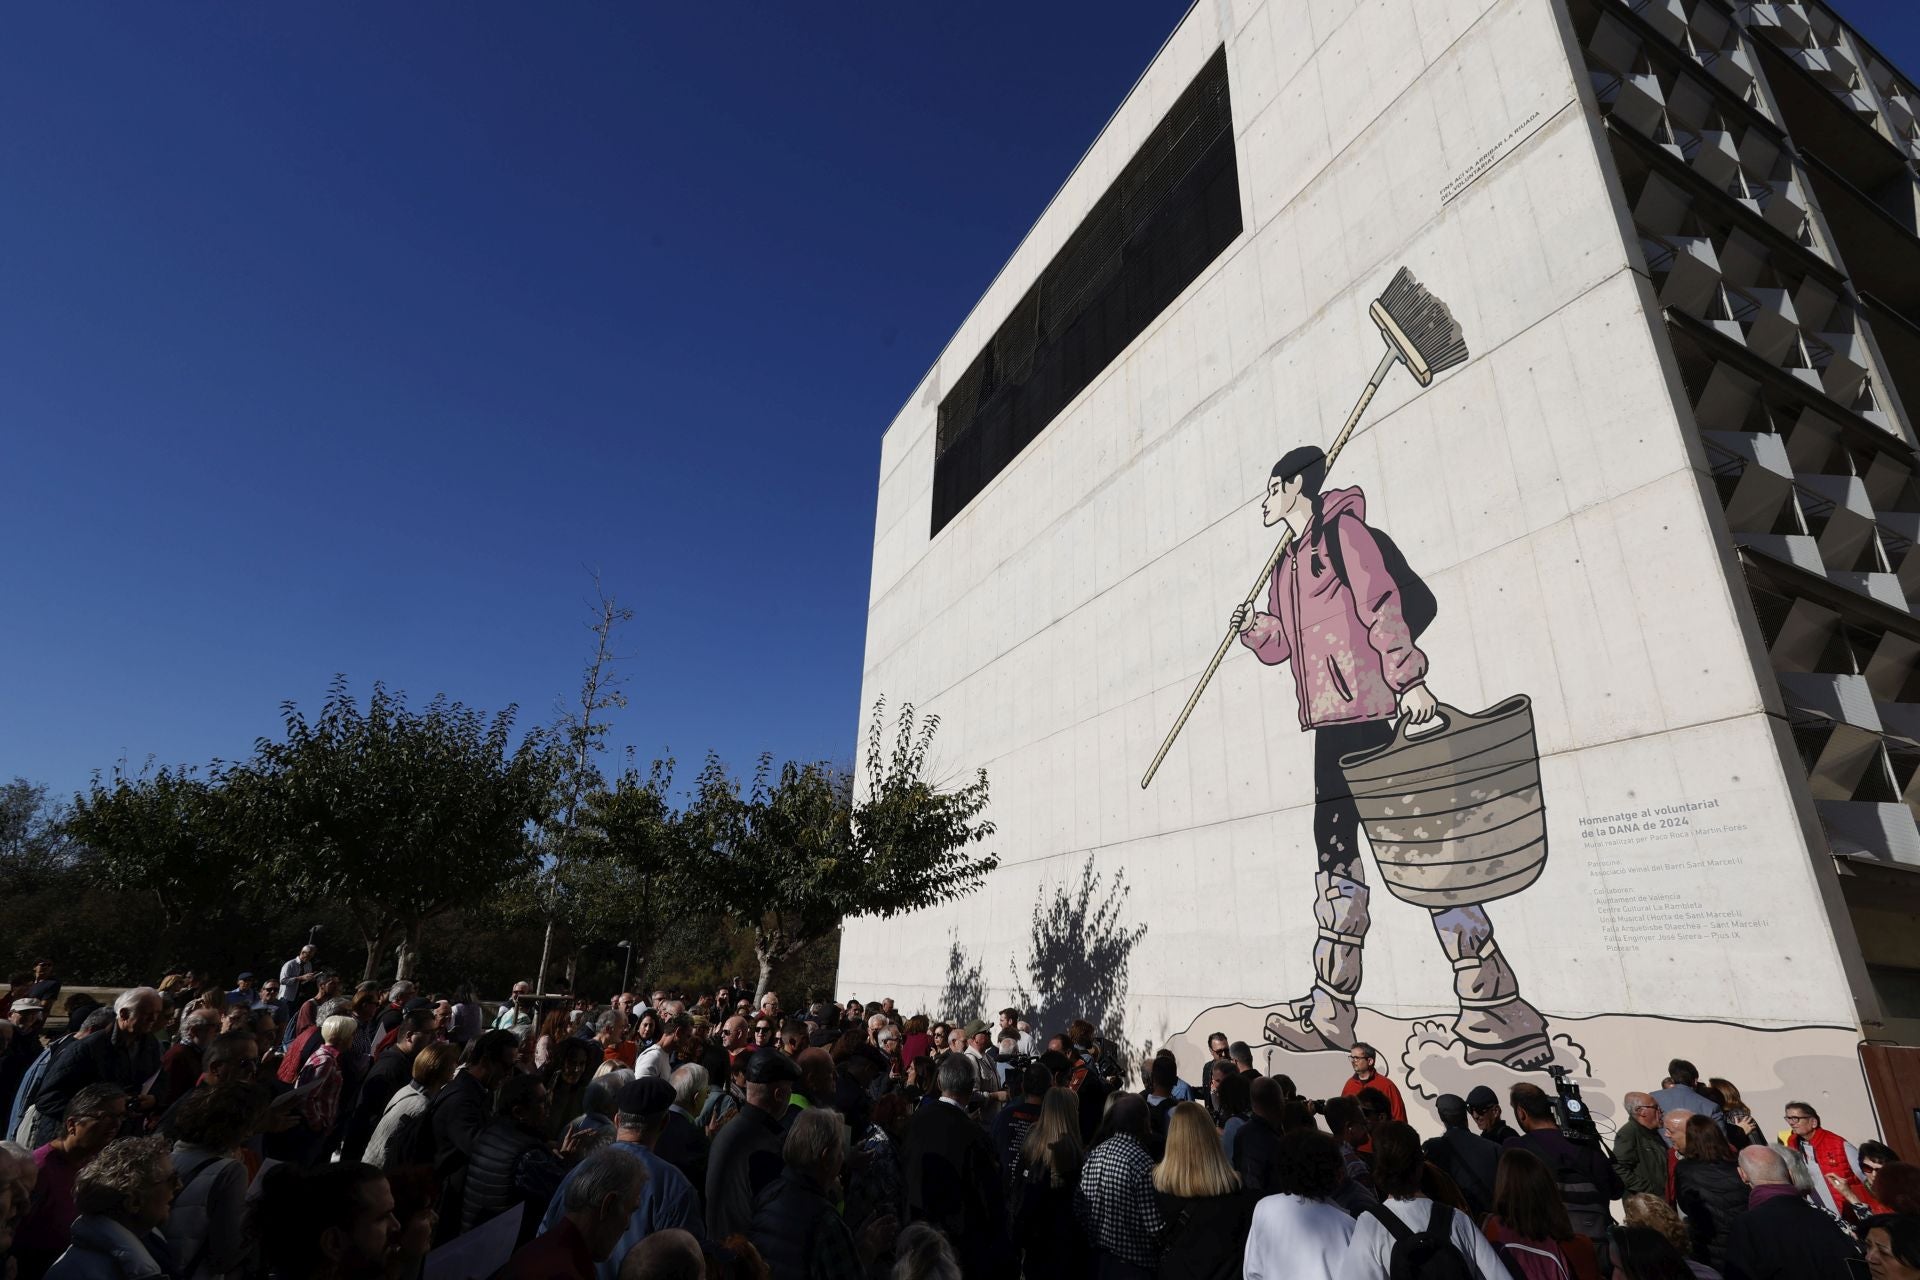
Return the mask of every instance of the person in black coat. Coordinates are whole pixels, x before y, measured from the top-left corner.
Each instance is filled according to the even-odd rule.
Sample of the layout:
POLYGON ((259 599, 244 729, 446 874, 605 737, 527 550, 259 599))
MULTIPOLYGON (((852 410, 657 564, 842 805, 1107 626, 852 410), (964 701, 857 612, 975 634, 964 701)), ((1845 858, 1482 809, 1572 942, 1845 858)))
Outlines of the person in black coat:
POLYGON ((942 1061, 938 1070, 939 1099, 919 1108, 910 1121, 904 1159, 908 1212, 913 1220, 930 1222, 945 1233, 960 1255, 964 1274, 971 1280, 1004 1275, 1012 1255, 997 1163, 987 1134, 965 1110, 973 1097, 976 1076, 970 1058, 955 1053, 942 1061))
POLYGON ((1681 1157, 1674 1168, 1678 1208, 1686 1219, 1693 1245, 1692 1258, 1717 1270, 1723 1269, 1728 1240, 1735 1224, 1747 1213, 1749 1193, 1737 1170, 1735 1154, 1724 1139, 1717 1119, 1697 1114, 1686 1122, 1681 1157))
POLYGON ((1078 1099, 1071 1089, 1057 1085, 1043 1094, 1039 1114, 1020 1144, 1013 1149, 1012 1190, 1012 1235, 1022 1260, 1022 1274, 1054 1280, 1092 1280, 1094 1255, 1073 1207, 1086 1152, 1079 1133, 1078 1099))
POLYGON ((115 1021, 108 1032, 68 1041, 65 1050, 52 1057, 29 1102, 37 1112, 33 1141, 41 1145, 57 1136, 67 1103, 80 1089, 95 1083, 112 1083, 126 1090, 130 1101, 124 1133, 139 1134, 156 1108, 155 1097, 142 1093, 142 1086, 160 1070, 162 1053, 154 1034, 166 1006, 159 992, 151 988, 136 988, 125 992, 114 1002, 115 1021))
POLYGON ((1442 1094, 1435 1099, 1435 1108, 1443 1125, 1442 1134, 1425 1142, 1422 1147, 1426 1158, 1450 1178, 1459 1189, 1475 1215, 1482 1216, 1491 1211, 1496 1173, 1501 1152, 1499 1147, 1470 1131, 1467 1126, 1468 1114, 1465 1100, 1458 1095, 1442 1094))
POLYGON ((671 1077, 672 1098, 664 1120, 664 1127, 654 1147, 655 1154, 684 1173, 694 1187, 704 1189, 710 1144, 706 1133, 696 1119, 704 1105, 708 1091, 708 1079, 704 1065, 689 1063, 676 1068, 671 1077))
POLYGON ((566 1164, 549 1149, 546 1134, 547 1089, 538 1076, 514 1075, 499 1090, 494 1118, 475 1138, 465 1180, 460 1232, 470 1231, 520 1203, 527 1206, 521 1220, 520 1244, 531 1238, 566 1170, 566 1164))
POLYGON ((1242 1187, 1239 1176, 1226 1161, 1220 1137, 1204 1107, 1196 1102, 1182 1102, 1171 1108, 1164 1155, 1153 1174, 1161 1215, 1168 1228, 1162 1242, 1158 1273, 1162 1280, 1240 1280, 1245 1246, 1259 1192, 1242 1187))
POLYGON ((359 1160, 391 1097, 412 1080, 413 1061, 419 1050, 432 1041, 434 1015, 430 1008, 403 1015, 403 1024, 393 1043, 375 1059, 367 1071, 353 1105, 344 1122, 342 1159, 359 1160))
POLYGON ((1813 1204, 1793 1186, 1782 1156, 1770 1147, 1756 1144, 1742 1150, 1737 1159, 1738 1171, 1750 1189, 1748 1211, 1733 1223, 1726 1236, 1724 1280, 1853 1280, 1862 1261, 1859 1247, 1831 1214, 1813 1204))
POLYGON ((875 1221, 857 1239, 836 1208, 837 1182, 844 1155, 844 1133, 840 1115, 828 1107, 806 1108, 792 1123, 782 1145, 783 1172, 760 1193, 745 1235, 764 1260, 774 1280, 859 1280, 878 1252, 892 1239, 897 1225, 888 1217, 875 1221))
POLYGON ((1233 1165, 1244 1187, 1260 1196, 1273 1191, 1273 1170, 1282 1128, 1282 1093, 1272 1078, 1262 1077, 1253 1081, 1250 1091, 1251 1114, 1237 1132, 1233 1165))

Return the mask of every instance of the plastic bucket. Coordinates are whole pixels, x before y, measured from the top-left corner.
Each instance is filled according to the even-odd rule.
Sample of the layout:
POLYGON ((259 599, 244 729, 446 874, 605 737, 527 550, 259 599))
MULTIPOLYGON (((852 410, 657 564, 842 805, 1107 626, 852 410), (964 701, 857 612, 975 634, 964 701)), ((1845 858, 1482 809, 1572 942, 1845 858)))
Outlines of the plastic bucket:
POLYGON ((1403 901, 1430 908, 1488 902, 1522 891, 1541 875, 1548 851, 1531 701, 1518 694, 1474 715, 1440 703, 1441 728, 1409 736, 1404 718, 1391 741, 1381 747, 1342 756, 1340 764, 1388 890, 1403 901))

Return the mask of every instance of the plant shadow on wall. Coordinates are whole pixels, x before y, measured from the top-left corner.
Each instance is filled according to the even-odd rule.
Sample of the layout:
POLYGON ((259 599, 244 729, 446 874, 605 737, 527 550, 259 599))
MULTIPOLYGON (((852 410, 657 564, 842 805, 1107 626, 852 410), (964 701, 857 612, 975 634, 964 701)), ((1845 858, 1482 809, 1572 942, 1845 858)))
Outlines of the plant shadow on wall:
MULTIPOLYGON (((1074 1018, 1083 1018, 1117 1041, 1126 1006, 1131 955, 1148 931, 1146 923, 1128 924, 1125 909, 1130 890, 1121 871, 1110 880, 1095 871, 1091 857, 1083 865, 1077 877, 1044 889, 1033 907, 1024 976, 1018 964, 1010 962, 1012 1003, 1021 1009, 1036 1032, 1044 1037, 1062 1031, 1074 1018)), ((950 941, 948 971, 942 1007, 953 1018, 985 1015, 986 992, 981 965, 970 959, 957 937, 950 941)))
POLYGON ((956 933, 950 935, 947 973, 938 1008, 941 1017, 959 1025, 975 1017, 984 1017, 986 995, 983 968, 979 962, 970 960, 956 933))

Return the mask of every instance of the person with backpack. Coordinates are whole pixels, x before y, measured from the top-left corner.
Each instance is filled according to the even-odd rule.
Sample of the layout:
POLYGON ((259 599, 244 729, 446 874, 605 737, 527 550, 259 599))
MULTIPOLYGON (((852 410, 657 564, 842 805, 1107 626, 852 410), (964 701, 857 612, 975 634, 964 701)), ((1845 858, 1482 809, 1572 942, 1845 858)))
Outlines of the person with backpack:
POLYGON ((1499 1155, 1491 1210, 1481 1229, 1517 1280, 1603 1280, 1594 1240, 1575 1232, 1552 1174, 1543 1161, 1529 1151, 1511 1147, 1499 1155))
MULTIPOLYGON (((1292 539, 1273 569, 1265 611, 1242 603, 1231 616, 1240 640, 1264 665, 1290 664, 1302 731, 1314 733, 1314 837, 1319 856, 1313 907, 1318 929, 1313 953, 1314 983, 1309 993, 1265 1021, 1268 1041, 1297 1053, 1353 1049, 1363 946, 1370 922, 1359 813, 1340 766, 1343 755, 1385 747, 1395 736, 1397 721, 1426 726, 1441 712, 1426 682, 1430 663, 1415 641, 1437 611, 1433 596, 1387 537, 1367 524, 1365 498, 1359 487, 1321 493, 1328 459, 1318 447, 1290 450, 1272 469, 1261 509, 1264 525, 1287 524, 1292 539)), ((1453 1025, 1467 1062, 1496 1062, 1521 1070, 1542 1066, 1551 1056, 1542 1015, 1523 998, 1482 904, 1464 903, 1431 910, 1432 927, 1453 968, 1459 1011, 1453 1025)))
POLYGON ((1360 1214, 1336 1280, 1504 1280, 1511 1273, 1468 1215, 1420 1195, 1419 1187, 1425 1163, 1418 1134, 1409 1124, 1389 1121, 1374 1132, 1374 1179, 1384 1201, 1360 1214))

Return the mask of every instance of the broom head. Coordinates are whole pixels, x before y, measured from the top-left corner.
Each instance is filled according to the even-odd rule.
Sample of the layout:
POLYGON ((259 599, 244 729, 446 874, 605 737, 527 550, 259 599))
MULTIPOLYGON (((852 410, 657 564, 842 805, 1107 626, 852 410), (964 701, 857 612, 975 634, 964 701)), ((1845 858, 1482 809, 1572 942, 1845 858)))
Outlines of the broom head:
POLYGON ((1423 387, 1431 383, 1434 376, 1467 360, 1468 352, 1461 328, 1446 305, 1418 283, 1404 266, 1398 270, 1384 293, 1370 305, 1370 313, 1386 340, 1423 387))

